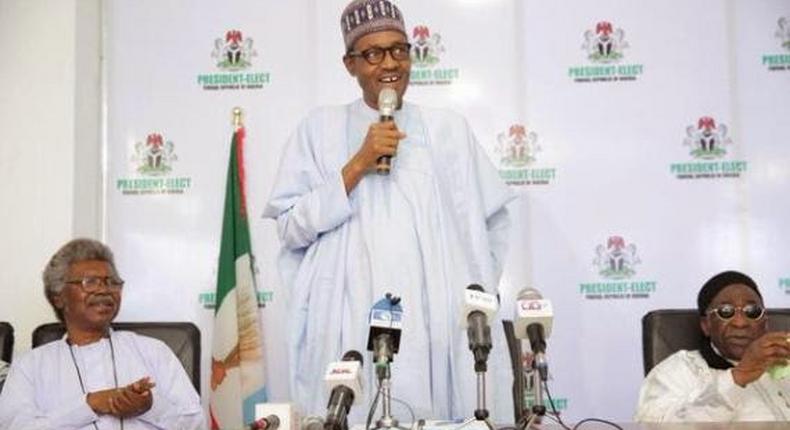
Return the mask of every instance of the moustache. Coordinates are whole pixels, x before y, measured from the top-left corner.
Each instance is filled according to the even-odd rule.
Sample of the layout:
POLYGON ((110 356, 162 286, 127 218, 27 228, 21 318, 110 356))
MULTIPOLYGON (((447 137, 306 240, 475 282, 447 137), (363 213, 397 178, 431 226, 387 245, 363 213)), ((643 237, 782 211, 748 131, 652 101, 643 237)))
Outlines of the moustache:
POLYGON ((88 298, 87 303, 89 306, 94 305, 115 305, 116 303, 112 296, 105 294, 98 294, 92 296, 88 298))

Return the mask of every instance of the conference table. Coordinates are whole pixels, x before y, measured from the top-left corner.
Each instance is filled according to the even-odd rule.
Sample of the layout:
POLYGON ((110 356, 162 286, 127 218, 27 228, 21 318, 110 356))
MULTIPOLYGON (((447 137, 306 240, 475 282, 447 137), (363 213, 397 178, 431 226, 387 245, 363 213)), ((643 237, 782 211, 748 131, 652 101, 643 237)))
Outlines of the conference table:
MULTIPOLYGON (((736 422, 734 423, 615 423, 624 430, 790 430, 790 422, 736 422)), ((576 430, 613 430, 617 428, 611 425, 599 422, 584 422, 576 430)), ((544 424, 532 425, 529 430, 565 430, 560 424, 550 423, 544 424)), ((488 427, 473 425, 466 425, 461 429, 466 430, 477 430, 488 427)), ((565 423, 569 429, 573 429, 576 423, 565 423)), ((359 430, 365 427, 363 425, 355 426, 351 430, 359 430)), ((404 428, 410 429, 412 428, 404 425, 404 428)), ((501 426, 497 426, 499 429, 504 428, 501 426)), ((511 429, 513 427, 504 427, 511 429)), ((452 428, 447 426, 448 429, 452 428)))
MULTIPOLYGON (((743 423, 739 422, 737 423, 629 423, 616 423, 624 430, 790 430, 790 422, 765 422, 743 423)), ((616 428, 607 424, 596 422, 584 422, 577 430, 612 430, 616 428)), ((544 424, 536 426, 532 426, 532 430, 562 430, 563 428, 557 424, 544 424)), ((565 423, 572 429, 575 423, 565 423)))
MULTIPOLYGON (((630 422, 626 423, 615 423, 624 430, 790 430, 790 422, 747 422, 725 423, 637 423, 630 422)), ((491 430, 481 421, 462 422, 435 421, 428 421, 421 430, 491 430)), ((585 421, 576 430, 613 430, 618 428, 606 423, 595 421, 585 421)), ((561 430, 565 429, 554 421, 544 421, 543 423, 530 425, 530 430, 561 430)), ((497 425, 498 430, 513 430, 513 426, 497 425)), ((567 429, 573 429, 577 422, 566 422, 567 429)), ((361 426, 352 426, 352 430, 359 430, 365 427, 361 426)), ((407 425, 403 428, 414 430, 414 428, 407 425)))

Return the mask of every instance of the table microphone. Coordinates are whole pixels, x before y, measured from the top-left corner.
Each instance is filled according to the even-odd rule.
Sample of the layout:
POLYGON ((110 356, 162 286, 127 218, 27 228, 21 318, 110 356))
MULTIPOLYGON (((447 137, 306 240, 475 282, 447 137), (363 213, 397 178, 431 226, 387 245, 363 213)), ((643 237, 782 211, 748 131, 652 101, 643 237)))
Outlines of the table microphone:
POLYGON ((269 415, 259 419, 252 422, 249 427, 249 430, 277 430, 280 424, 279 418, 275 415, 269 415))

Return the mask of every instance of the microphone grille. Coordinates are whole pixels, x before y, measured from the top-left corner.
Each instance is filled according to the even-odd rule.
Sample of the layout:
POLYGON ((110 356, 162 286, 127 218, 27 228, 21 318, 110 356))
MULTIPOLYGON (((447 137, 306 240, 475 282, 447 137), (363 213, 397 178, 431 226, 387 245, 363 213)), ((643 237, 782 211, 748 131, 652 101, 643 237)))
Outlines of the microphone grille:
POLYGON ((321 417, 313 415, 308 415, 310 416, 303 417, 301 421, 302 421, 302 424, 306 424, 307 425, 315 423, 323 424, 324 419, 321 417))
POLYGON ((313 430, 317 429, 319 430, 323 430, 324 424, 324 418, 317 416, 312 415, 301 418, 301 423, 300 430, 313 430))
POLYGON ((518 293, 517 300, 539 300, 543 299, 542 295, 537 289, 531 288, 525 288, 518 293))
POLYGON ((384 87, 380 92, 378 98, 378 106, 380 114, 384 116, 392 116, 395 109, 396 109, 398 102, 398 94, 394 89, 389 87, 384 87))

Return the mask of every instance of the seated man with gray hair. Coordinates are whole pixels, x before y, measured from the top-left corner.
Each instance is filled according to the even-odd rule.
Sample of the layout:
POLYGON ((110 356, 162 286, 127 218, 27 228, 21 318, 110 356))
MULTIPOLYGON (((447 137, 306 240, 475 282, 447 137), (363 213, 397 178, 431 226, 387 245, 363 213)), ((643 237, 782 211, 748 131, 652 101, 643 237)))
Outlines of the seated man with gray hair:
POLYGON ((118 275, 111 250, 99 241, 76 238, 58 250, 48 263, 43 274, 45 294, 59 320, 65 324, 67 334, 63 339, 40 346, 24 354, 13 362, 0 399, 0 429, 206 429, 206 424, 199 398, 180 362, 169 348, 158 340, 128 332, 114 332, 109 325, 120 310, 123 281, 118 275))

